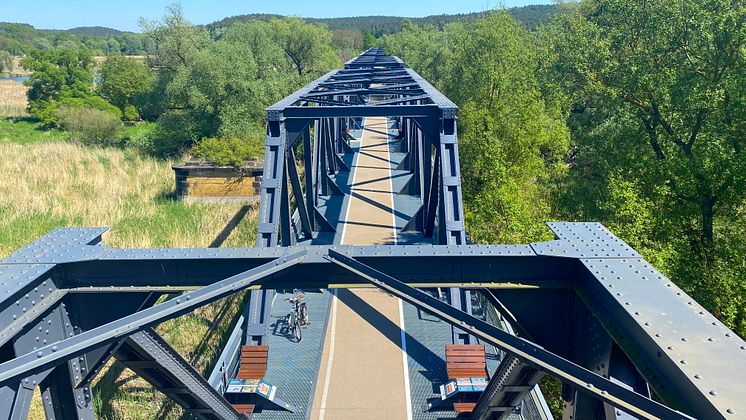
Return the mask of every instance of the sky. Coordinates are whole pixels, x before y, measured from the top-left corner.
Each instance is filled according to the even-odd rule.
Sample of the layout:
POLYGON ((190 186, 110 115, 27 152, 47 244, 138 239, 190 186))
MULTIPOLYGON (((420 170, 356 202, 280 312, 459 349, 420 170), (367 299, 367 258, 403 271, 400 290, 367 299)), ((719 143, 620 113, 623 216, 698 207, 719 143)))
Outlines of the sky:
MULTIPOLYGON (((269 13, 307 17, 335 17, 381 15, 415 17, 442 14, 464 13, 483 11, 502 6, 511 7, 533 4, 549 4, 551 0, 362 0, 225 0, 180 0, 187 19, 196 24, 205 24, 230 16, 253 13, 269 13)), ((66 29, 82 26, 104 26, 127 31, 139 31, 138 18, 143 17, 149 20, 156 20, 163 16, 166 5, 173 4, 174 0, 4 0, 0 13, 0 21, 28 23, 40 29, 66 29)))

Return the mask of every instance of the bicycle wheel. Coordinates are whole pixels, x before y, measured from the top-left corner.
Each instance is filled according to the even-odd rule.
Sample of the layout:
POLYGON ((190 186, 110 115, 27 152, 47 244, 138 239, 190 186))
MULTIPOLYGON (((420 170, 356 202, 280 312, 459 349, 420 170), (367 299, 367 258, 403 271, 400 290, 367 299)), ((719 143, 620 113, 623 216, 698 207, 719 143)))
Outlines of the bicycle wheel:
POLYGON ((310 323, 309 312, 308 314, 308 309, 305 303, 302 303, 300 309, 300 316, 301 322, 303 325, 307 325, 310 323))
POLYGON ((294 324, 293 334, 296 341, 296 342, 300 342, 302 338, 301 326, 299 320, 297 320, 294 324))

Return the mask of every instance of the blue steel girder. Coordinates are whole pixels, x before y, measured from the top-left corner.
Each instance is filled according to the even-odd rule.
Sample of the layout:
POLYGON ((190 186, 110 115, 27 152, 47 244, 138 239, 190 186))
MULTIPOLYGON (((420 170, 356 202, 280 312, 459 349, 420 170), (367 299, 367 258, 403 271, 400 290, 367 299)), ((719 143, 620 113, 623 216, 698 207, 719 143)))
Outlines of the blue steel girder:
POLYGON ((536 367, 530 375, 535 376, 538 369, 554 374, 563 380, 580 387, 586 392, 604 401, 647 418, 678 419, 687 419, 691 417, 658 403, 556 355, 527 340, 515 336, 497 327, 463 312, 423 292, 331 248, 328 257, 330 261, 369 281, 376 286, 453 325, 461 325, 475 335, 515 357, 522 359, 536 367))
MULTIPOLYGON (((337 284, 353 285, 357 280, 324 258, 332 248, 410 284, 419 287, 443 285, 471 288, 487 287, 507 292, 519 291, 528 297, 554 290, 577 294, 647 381, 666 402, 696 417, 716 418, 746 411, 741 397, 746 391, 741 378, 746 376, 746 343, 641 258, 630 254, 626 244, 616 241, 599 223, 573 223, 552 226, 560 233, 552 246, 558 249, 581 249, 577 255, 557 256, 540 244, 507 246, 489 245, 431 246, 322 246, 222 249, 118 249, 82 244, 71 244, 74 248, 100 247, 97 259, 90 259, 88 251, 79 253, 80 261, 69 261, 56 265, 62 279, 57 286, 72 294, 84 291, 161 290, 165 287, 186 290, 213 284, 240 271, 255 268, 301 249, 308 255, 295 266, 273 274, 271 282, 256 283, 254 287, 273 288, 333 287, 337 284), (610 256, 599 255, 592 249, 583 250, 580 245, 592 241, 603 241, 610 256), (559 227, 571 230, 566 236, 559 227)), ((11 265, 32 263, 45 264, 56 256, 43 253, 29 255, 30 261, 18 261, 11 265)), ((32 362, 26 370, 15 371, 15 379, 33 375, 32 362)), ((6 372, 13 359, 0 366, 0 379, 6 372)), ((563 335, 563 329, 554 329, 546 334, 563 335)), ((101 345, 105 339, 92 341, 91 347, 101 345)), ((543 345, 543 339, 536 337, 538 344, 543 345)), ((47 269, 39 274, 44 279, 47 269)), ((29 363, 37 358, 30 355, 29 363)))

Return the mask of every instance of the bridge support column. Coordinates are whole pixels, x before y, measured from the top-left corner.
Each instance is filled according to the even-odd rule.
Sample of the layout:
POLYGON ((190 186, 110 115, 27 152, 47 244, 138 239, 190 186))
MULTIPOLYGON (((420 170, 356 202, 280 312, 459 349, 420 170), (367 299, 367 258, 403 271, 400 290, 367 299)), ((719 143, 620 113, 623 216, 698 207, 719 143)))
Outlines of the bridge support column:
MULTIPOLYGON (((588 308, 576 302, 574 308, 573 327, 570 351, 573 362, 605 377, 629 390, 650 398, 649 388, 645 380, 637 371, 632 363, 617 345, 588 308)), ((564 402, 563 420, 574 420, 588 418, 612 420, 629 420, 638 418, 595 398, 583 391, 563 383, 562 395, 564 402)))

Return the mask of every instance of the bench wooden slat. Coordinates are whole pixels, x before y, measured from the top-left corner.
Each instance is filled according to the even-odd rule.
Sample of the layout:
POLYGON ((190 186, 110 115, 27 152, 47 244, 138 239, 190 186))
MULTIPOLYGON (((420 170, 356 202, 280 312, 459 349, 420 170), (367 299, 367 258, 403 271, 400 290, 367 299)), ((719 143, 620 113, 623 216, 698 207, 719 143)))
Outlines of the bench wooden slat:
POLYGON ((267 345, 244 345, 243 347, 242 345, 242 350, 261 351, 269 351, 269 346, 267 345))
POLYGON ((253 404, 232 404, 232 405, 236 411, 242 414, 253 414, 253 409, 254 411, 255 405, 253 404))
POLYGON ((455 403, 453 404, 454 410, 455 412, 459 414, 464 413, 469 413, 473 412, 476 406, 476 403, 455 403))
POLYGON ((484 345, 471 345, 449 344, 446 347, 446 361, 447 375, 449 379, 474 377, 487 378, 488 376, 486 361, 486 354, 484 345))
POLYGON ((239 369, 236 378, 241 379, 262 379, 266 373, 267 367, 269 346, 242 346, 239 362, 239 369))
POLYGON ((486 365, 487 363, 485 360, 484 356, 480 357, 459 357, 455 356, 453 357, 449 357, 447 362, 449 365, 453 363, 468 363, 486 365))
POLYGON ((458 350, 462 351, 475 350, 480 350, 484 351, 485 349, 484 345, 480 344, 446 344, 446 351, 451 350, 458 350))
POLYGON ((265 357, 241 357, 240 359, 241 363, 249 363, 253 364, 262 363, 266 364, 269 358, 265 357))

